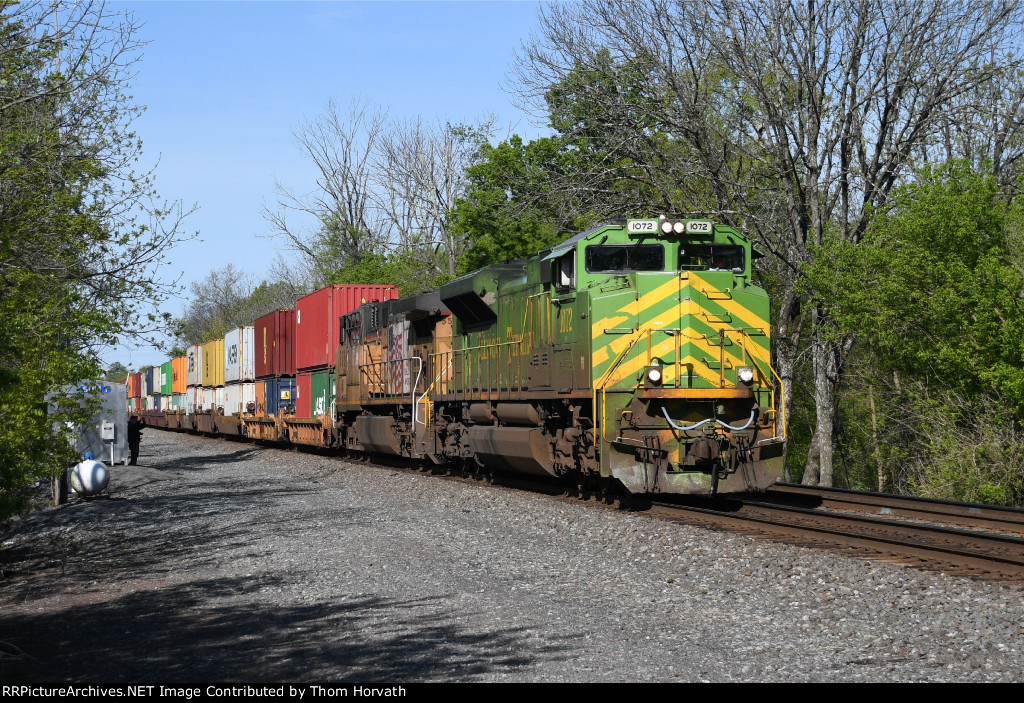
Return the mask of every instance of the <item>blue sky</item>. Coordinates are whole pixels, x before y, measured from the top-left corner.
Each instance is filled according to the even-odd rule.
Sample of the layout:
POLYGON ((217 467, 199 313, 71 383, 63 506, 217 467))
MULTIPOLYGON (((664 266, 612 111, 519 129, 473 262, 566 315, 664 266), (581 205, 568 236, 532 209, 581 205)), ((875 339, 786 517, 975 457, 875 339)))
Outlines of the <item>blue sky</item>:
MULTIPOLYGON (((469 122, 493 113, 502 125, 530 138, 543 132, 513 105, 513 97, 504 90, 514 53, 536 24, 537 2, 111 2, 111 9, 129 11, 144 24, 139 37, 148 43, 139 63, 132 92, 136 102, 148 108, 133 126, 143 142, 143 160, 156 165, 156 187, 162 197, 200 208, 184 223, 189 231, 199 230, 198 239, 177 246, 162 277, 185 285, 230 262, 258 277, 269 268, 280 242, 256 236, 269 231, 259 212, 262 204, 274 205, 274 178, 300 191, 314 185, 312 166, 297 150, 291 131, 306 119, 314 118, 331 98, 344 109, 355 96, 390 109, 391 116, 469 122)), ((150 348, 124 346, 104 354, 105 363, 119 361, 131 367, 162 362, 165 355, 150 348)), ((178 315, 185 305, 184 298, 170 301, 163 309, 178 315)))

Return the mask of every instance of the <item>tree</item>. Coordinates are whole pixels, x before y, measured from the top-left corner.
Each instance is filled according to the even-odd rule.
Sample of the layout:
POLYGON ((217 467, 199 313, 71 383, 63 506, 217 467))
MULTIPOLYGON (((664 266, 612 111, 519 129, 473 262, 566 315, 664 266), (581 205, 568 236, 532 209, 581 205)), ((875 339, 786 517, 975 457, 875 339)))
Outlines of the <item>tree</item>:
POLYGON ((663 187, 669 204, 706 213, 748 231, 774 257, 769 272, 778 304, 775 321, 776 359, 790 405, 801 353, 807 347, 812 367, 816 427, 803 475, 806 482, 832 483, 836 391, 854 338, 836 339, 822 332, 829 326, 824 308, 807 304, 800 292, 803 267, 812 261, 814 248, 832 236, 856 245, 864 236, 874 213, 922 159, 943 145, 958 148, 948 134, 969 133, 982 117, 998 113, 1004 126, 1007 110, 1020 105, 1019 76, 1022 55, 1014 33, 1021 16, 1016 1, 985 3, 847 1, 682 3, 663 0, 603 2, 588 1, 543 7, 538 32, 520 53, 517 75, 526 102, 547 111, 551 89, 583 82, 588 118, 564 123, 567 136, 635 163, 649 188, 675 183, 676 193, 663 187), (622 73, 643 72, 644 78, 623 80, 622 73))
POLYGON ((23 506, 27 482, 54 473, 73 462, 67 436, 71 427, 91 412, 90 404, 76 391, 65 391, 65 383, 102 376, 97 350, 125 336, 140 336, 159 329, 165 322, 155 307, 176 288, 156 275, 169 249, 180 239, 181 207, 158 201, 148 174, 133 171, 141 146, 129 123, 138 112, 124 93, 140 48, 133 20, 98 3, 82 2, 61 9, 44 2, 0 3, 0 290, 0 497, 0 518, 23 506))
POLYGON ((317 286, 329 283, 398 283, 407 294, 429 289, 454 274, 467 245, 464 236, 452 230, 448 214, 466 187, 465 170, 492 127, 488 119, 473 127, 440 122, 431 126, 419 120, 404 122, 390 121, 384 111, 370 109, 364 102, 354 101, 345 117, 330 101, 321 116, 302 125, 295 133, 297 144, 312 162, 318 174, 316 191, 300 196, 279 183, 277 209, 263 208, 274 235, 286 239, 317 286), (294 225, 287 217, 294 213, 314 226, 306 229, 294 225))
POLYGON ((593 214, 578 202, 566 203, 551 189, 562 169, 563 152, 556 138, 541 138, 526 144, 516 135, 494 146, 487 144, 481 147, 477 162, 467 169, 469 185, 464 196, 457 201, 451 215, 452 231, 470 244, 460 263, 460 271, 469 271, 497 261, 528 257, 578 231, 592 219, 593 214))
POLYGON ((206 275, 202 280, 192 283, 190 301, 182 316, 175 320, 175 349, 182 352, 189 346, 223 338, 230 329, 250 325, 256 319, 277 309, 294 307, 296 298, 306 293, 309 289, 288 281, 262 281, 255 286, 248 276, 231 263, 206 275))
POLYGON ((1021 469, 1024 445, 1018 429, 1024 424, 1024 269, 1020 264, 1019 241, 1024 211, 1019 200, 1008 201, 994 174, 975 173, 964 161, 920 169, 913 181, 897 189, 858 245, 839 239, 829 241, 816 252, 805 281, 816 305, 826 311, 832 337, 858 336, 862 356, 870 356, 868 384, 845 394, 847 402, 871 392, 873 438, 868 453, 875 462, 890 484, 914 487, 925 494, 962 500, 1017 503, 1024 499, 1024 473, 1021 469))
POLYGON ((121 383, 124 383, 126 378, 130 373, 129 369, 120 362, 113 362, 107 369, 103 377, 104 380, 121 383))

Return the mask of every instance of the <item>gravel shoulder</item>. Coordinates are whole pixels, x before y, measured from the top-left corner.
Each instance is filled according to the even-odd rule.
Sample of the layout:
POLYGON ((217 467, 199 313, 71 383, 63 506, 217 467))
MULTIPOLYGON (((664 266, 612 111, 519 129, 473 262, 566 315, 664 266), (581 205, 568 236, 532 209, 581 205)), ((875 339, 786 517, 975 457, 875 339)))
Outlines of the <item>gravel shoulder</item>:
POLYGON ((17 520, 0 540, 0 680, 50 682, 481 681, 1024 681, 1024 586, 984 582, 724 532, 664 523, 642 515, 313 455, 152 430, 145 433, 139 467, 113 467, 110 497, 39 510, 17 520))

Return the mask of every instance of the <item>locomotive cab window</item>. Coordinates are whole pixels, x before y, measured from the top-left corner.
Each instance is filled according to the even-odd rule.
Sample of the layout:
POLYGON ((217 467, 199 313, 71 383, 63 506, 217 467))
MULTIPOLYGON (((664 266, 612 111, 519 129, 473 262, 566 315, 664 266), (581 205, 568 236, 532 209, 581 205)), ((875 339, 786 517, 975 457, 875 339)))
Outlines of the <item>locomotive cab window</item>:
POLYGON ((732 245, 688 245, 684 243, 680 245, 679 256, 679 270, 730 271, 734 273, 743 273, 745 269, 745 255, 743 247, 732 245))
POLYGON ((635 271, 663 271, 665 263, 664 247, 660 244, 639 244, 635 245, 594 245, 586 247, 586 263, 587 271, 593 273, 613 273, 635 271))
POLYGON ((552 263, 554 287, 559 292, 564 292, 575 288, 575 249, 558 258, 552 263))

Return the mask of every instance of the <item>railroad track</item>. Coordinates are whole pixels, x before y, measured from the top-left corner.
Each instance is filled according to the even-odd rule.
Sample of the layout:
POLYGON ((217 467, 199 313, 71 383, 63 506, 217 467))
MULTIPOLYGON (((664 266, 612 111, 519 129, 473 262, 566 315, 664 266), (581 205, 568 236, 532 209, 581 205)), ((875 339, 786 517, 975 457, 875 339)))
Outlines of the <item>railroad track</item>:
POLYGON ((1024 536, 1024 509, 971 504, 934 499, 899 496, 888 494, 837 488, 828 488, 787 483, 780 483, 771 488, 765 495, 773 502, 786 503, 798 506, 877 515, 886 517, 925 521, 1020 536, 1024 536))
MULTIPOLYGON (((651 512, 667 519, 759 533, 772 538, 835 549, 944 571, 1000 580, 1024 581, 1024 538, 995 531, 980 531, 981 524, 975 521, 971 529, 893 519, 876 515, 859 514, 774 502, 769 495, 754 498, 706 500, 683 500, 651 503, 651 512)), ((914 499, 898 499, 913 503, 914 499)))

